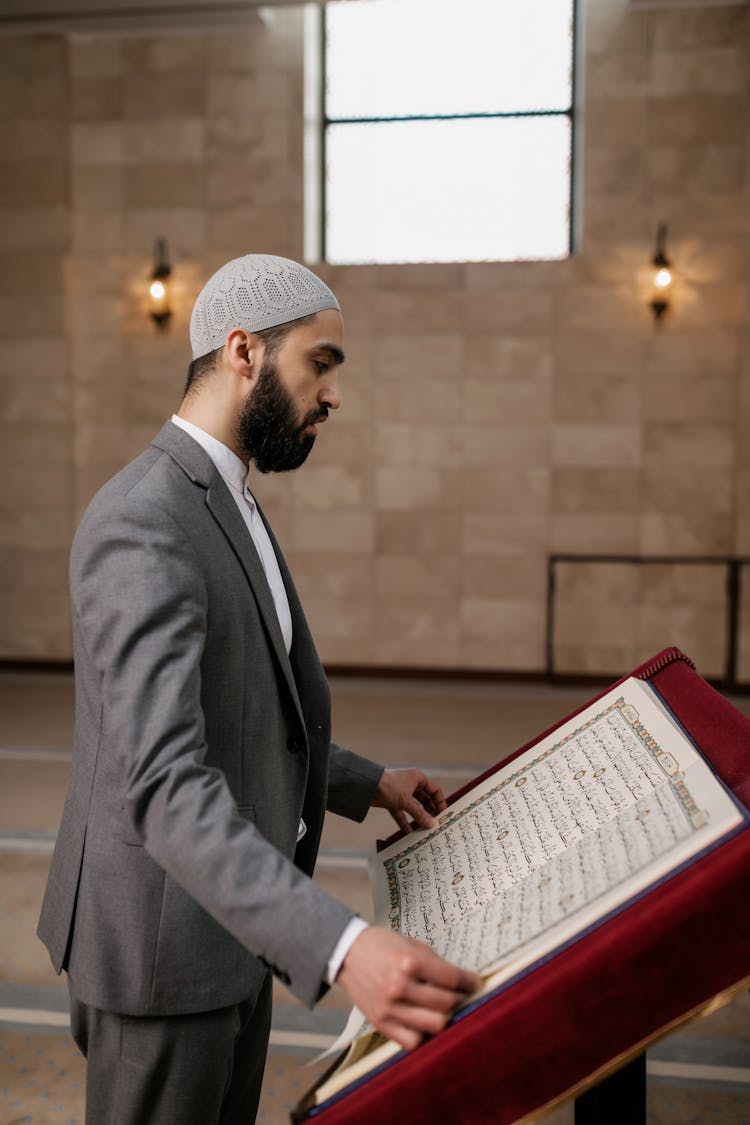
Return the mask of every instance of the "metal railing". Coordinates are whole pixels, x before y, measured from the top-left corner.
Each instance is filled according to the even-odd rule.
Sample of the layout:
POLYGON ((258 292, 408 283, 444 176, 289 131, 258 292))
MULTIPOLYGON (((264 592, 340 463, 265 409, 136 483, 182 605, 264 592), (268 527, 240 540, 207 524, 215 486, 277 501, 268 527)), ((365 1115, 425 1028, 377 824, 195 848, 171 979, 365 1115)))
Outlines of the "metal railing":
MULTIPOLYGON (((630 565, 638 567, 658 565, 720 566, 726 569, 725 585, 726 607, 726 645, 724 674, 717 684, 726 690, 749 686, 738 682, 741 590, 741 568, 750 564, 750 557, 740 556, 700 556, 573 554, 555 554, 548 557, 545 650, 545 671, 548 679, 560 678, 555 669, 554 651, 555 643, 555 613, 557 578, 557 567, 561 564, 587 564, 630 565)), ((668 637, 664 644, 673 643, 668 637)))

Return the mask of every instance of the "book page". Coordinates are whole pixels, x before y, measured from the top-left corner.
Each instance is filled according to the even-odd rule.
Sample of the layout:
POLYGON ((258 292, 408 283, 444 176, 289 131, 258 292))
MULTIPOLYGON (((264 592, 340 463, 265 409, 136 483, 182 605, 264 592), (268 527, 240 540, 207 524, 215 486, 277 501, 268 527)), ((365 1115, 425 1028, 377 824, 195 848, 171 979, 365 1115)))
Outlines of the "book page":
POLYGON ((736 805, 646 683, 631 678, 461 798, 440 816, 438 826, 406 836, 369 861, 378 923, 430 944, 441 956, 498 981, 498 971, 507 965, 514 973, 602 917, 742 822, 736 805))
MULTIPOLYGON (((482 992, 466 1000, 465 1007, 585 931, 742 823, 744 814, 649 685, 631 677, 450 805, 432 829, 415 831, 369 859, 376 922, 431 945, 443 957, 484 976, 482 992)), ((350 1022, 331 1050, 352 1046, 337 1072, 316 1091, 318 1103, 400 1050, 395 1043, 383 1040, 354 1008, 350 1022)))

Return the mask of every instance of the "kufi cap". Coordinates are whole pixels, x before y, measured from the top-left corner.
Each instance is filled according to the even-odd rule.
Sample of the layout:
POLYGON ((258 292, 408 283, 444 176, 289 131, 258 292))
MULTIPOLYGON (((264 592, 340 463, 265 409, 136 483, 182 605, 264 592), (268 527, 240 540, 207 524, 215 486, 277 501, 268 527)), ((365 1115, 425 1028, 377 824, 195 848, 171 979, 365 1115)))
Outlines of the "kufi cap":
POLYGON ((325 283, 304 266, 290 259, 268 254, 250 254, 228 261, 207 282, 196 299, 191 318, 190 332, 193 360, 224 346, 228 332, 237 327, 254 332, 296 320, 326 309, 340 309, 339 301, 325 283))

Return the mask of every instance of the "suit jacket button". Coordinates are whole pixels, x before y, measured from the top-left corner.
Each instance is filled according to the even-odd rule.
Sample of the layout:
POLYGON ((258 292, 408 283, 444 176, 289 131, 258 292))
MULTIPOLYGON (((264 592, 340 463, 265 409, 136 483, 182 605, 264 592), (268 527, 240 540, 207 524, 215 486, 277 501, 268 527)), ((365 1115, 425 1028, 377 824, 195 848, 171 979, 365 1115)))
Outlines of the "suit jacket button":
POLYGON ((287 740, 287 748, 289 752, 293 754, 299 751, 300 745, 298 740, 294 736, 290 736, 287 740))

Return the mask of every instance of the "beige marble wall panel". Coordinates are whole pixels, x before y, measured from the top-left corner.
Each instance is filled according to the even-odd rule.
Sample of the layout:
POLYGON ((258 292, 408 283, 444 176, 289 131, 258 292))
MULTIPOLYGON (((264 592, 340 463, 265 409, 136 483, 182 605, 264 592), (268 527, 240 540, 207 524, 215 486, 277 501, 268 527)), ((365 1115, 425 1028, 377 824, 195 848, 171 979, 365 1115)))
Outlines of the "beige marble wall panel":
POLYGON ((375 525, 375 548, 377 556, 402 553, 435 556, 450 552, 463 542, 462 531, 463 516, 457 511, 413 512, 394 511, 377 511, 375 525))
POLYGON ((601 53, 615 54, 640 53, 647 53, 651 42, 650 13, 632 11, 624 0, 601 0, 601 2, 585 3, 582 7, 583 26, 587 55, 594 58, 601 53))
POLYGON ((183 35, 163 35, 136 37, 123 37, 121 44, 122 68, 142 75, 155 74, 166 76, 175 71, 202 71, 207 63, 208 42, 205 36, 197 34, 183 35))
POLYGON ((0 180, 0 207, 45 206, 52 206, 67 195, 68 185, 68 169, 66 160, 58 159, 26 159, 3 165, 0 180))
POLYGON ((469 667, 511 669, 539 668, 543 661, 543 630, 544 616, 542 604, 536 600, 524 601, 517 599, 463 599, 460 608, 460 661, 469 667))
POLYGON ((64 606, 68 602, 68 560, 69 552, 67 542, 63 549, 47 548, 38 551, 15 547, 5 547, 0 553, 0 589, 7 591, 12 590, 31 592, 43 590, 54 594, 64 606))
POLYGON ((125 82, 120 74, 101 76, 82 76, 71 79, 70 102, 72 116, 80 122, 119 119, 124 111, 125 99, 125 82))
POLYGON ((459 507, 461 495, 461 477, 459 472, 446 469, 383 466, 375 469, 375 502, 377 510, 429 511, 453 510, 459 507))
POLYGON ((566 562, 555 565, 555 596, 557 605, 576 603, 603 603, 634 604, 642 595, 642 570, 640 566, 624 563, 579 563, 566 562))
POLYGON ((349 599, 359 598, 370 599, 373 591, 375 562, 372 557, 366 557, 361 554, 349 555, 334 552, 294 550, 287 552, 287 560, 293 574, 295 585, 304 602, 308 595, 322 594, 349 599))
MULTIPOLYGON (((392 331, 393 326, 389 320, 382 323, 382 330, 374 339, 374 363, 377 376, 386 380, 397 379, 402 381, 421 376, 433 380, 459 377, 463 367, 463 355, 464 339, 457 333, 426 333, 423 327, 420 333, 415 330, 413 334, 397 334, 392 331)), ((352 305, 362 305, 362 297, 352 300, 346 308, 346 323, 348 324, 352 305)))
POLYGON ((167 204, 171 207, 195 207, 205 203, 204 167, 202 163, 196 162, 179 163, 171 162, 127 166, 123 172, 124 203, 130 208, 160 208, 167 204))
POLYGON ((71 420, 71 407, 69 389, 66 381, 43 378, 21 380, 15 372, 9 377, 0 372, 0 420, 7 423, 36 421, 62 424, 69 427, 71 420))
POLYGON ((593 194, 623 196, 645 200, 645 192, 647 183, 648 167, 642 158, 642 149, 634 146, 609 146, 587 152, 585 160, 584 173, 587 190, 593 194))
POLYGON ((46 464, 52 472, 67 467, 70 463, 69 430, 65 424, 55 422, 25 421, 23 422, 0 422, 0 464, 4 467, 32 467, 39 464, 46 464))
POLYGON ((0 614, 4 622, 4 629, 0 639, 0 657, 13 659, 21 656, 26 659, 68 659, 71 651, 71 643, 68 602, 55 590, 38 589, 33 591, 15 590, 11 599, 5 591, 0 597, 0 614))
POLYGON ((638 332, 607 331, 597 324, 573 332, 562 317, 553 341, 556 372, 562 375, 594 375, 603 377, 618 376, 630 378, 643 369, 650 339, 646 334, 647 323, 638 332))
POLYGON ((546 464, 550 458, 550 427, 542 424, 529 425, 525 424, 485 426, 475 424, 462 427, 465 444, 465 465, 470 466, 530 466, 546 464))
POLYGON ((744 153, 741 144, 674 145, 667 143, 648 151, 646 166, 651 187, 658 190, 666 196, 670 194, 692 198, 697 206, 703 196, 709 192, 734 193, 742 190, 744 175, 744 153))
MULTIPOLYGON (((582 645, 574 643, 555 645, 554 671, 558 674, 605 676, 616 679, 632 670, 640 661, 636 645, 619 645, 611 642, 607 644, 593 644, 582 645)), ((654 654, 649 652, 646 658, 654 654)))
POLYGON ((199 161, 204 158, 206 150, 206 128, 204 119, 200 117, 153 117, 147 120, 127 121, 117 124, 122 136, 122 148, 124 160, 129 163, 175 162, 179 163, 199 161))
POLYGON ((71 155, 74 164, 81 168, 90 165, 122 165, 125 159, 125 131, 122 122, 117 120, 87 121, 73 123, 70 133, 71 155))
POLYGON ((638 628, 638 643, 641 651, 654 653, 671 645, 676 645, 695 661, 703 675, 716 676, 724 671, 726 647, 724 614, 709 607, 681 606, 655 606, 651 604, 643 607, 636 617, 638 628))
POLYGON ((123 236, 127 246, 152 248, 156 230, 160 237, 166 237, 172 255, 184 257, 199 254, 209 238, 211 222, 203 207, 170 206, 165 199, 162 206, 125 209, 122 227, 123 236))
POLYGON ((685 330, 683 325, 680 331, 652 332, 649 347, 643 358, 643 370, 650 377, 695 375, 700 376, 723 375, 738 375, 742 363, 743 343, 741 334, 736 330, 719 330, 714 327, 699 332, 685 330))
POLYGON ((69 546, 71 537, 70 513, 67 504, 62 509, 47 507, 16 508, 9 512, 4 512, 0 524, 0 550, 8 547, 29 549, 35 551, 51 549, 64 549, 69 546))
POLYGON ((551 509, 558 514, 582 512, 599 513, 637 512, 640 505, 640 471, 636 469, 599 469, 571 467, 553 469, 551 475, 551 509))
POLYGON ((746 51, 742 45, 735 44, 730 46, 693 48, 679 51, 663 50, 655 51, 651 56, 650 92, 656 97, 691 96, 697 94, 744 96, 746 88, 747 64, 746 51))
POLYGON ((291 543, 295 550, 372 554, 374 548, 375 532, 375 523, 374 514, 367 512, 297 511, 292 514, 292 530, 291 543))
POLYGON ((562 645, 591 645, 597 647, 606 647, 614 642, 617 646, 629 647, 635 644, 637 636, 638 614, 630 601, 619 603, 609 601, 605 604, 598 605, 591 603, 563 603, 556 605, 555 620, 555 639, 562 645))
MULTIPOLYGON (((402 376, 397 385, 390 379, 384 379, 369 387, 368 413, 380 422, 399 421, 405 424, 416 423, 454 423, 461 417, 464 406, 464 393, 459 376, 455 379, 435 378, 422 378, 415 374, 402 376)), ((350 368, 348 359, 342 382, 344 389, 344 408, 347 418, 352 417, 352 406, 353 388, 349 381, 350 368)), ((361 388, 357 387, 355 393, 362 394, 361 388)), ((351 348, 347 340, 347 352, 351 348)))
POLYGON ((375 463, 376 437, 371 421, 359 422, 351 421, 343 415, 343 410, 341 415, 330 415, 319 434, 315 444, 315 465, 361 466, 375 463))
POLYGON ((153 74, 132 72, 125 77, 123 111, 126 118, 139 118, 150 119, 155 116, 177 118, 202 116, 205 111, 206 99, 206 82, 203 70, 153 74))
MULTIPOLYGON (((555 303, 551 292, 540 289, 535 290, 531 300, 527 291, 507 287, 491 291, 468 291, 463 294, 455 314, 458 324, 462 324, 466 335, 485 332, 489 329, 495 333, 506 332, 514 336, 528 335, 538 337, 548 335, 553 326, 555 303)), ((442 309, 435 312, 442 311, 444 321, 446 312, 442 309)))
POLYGON ((455 423, 449 424, 398 422, 382 422, 377 425, 376 436, 376 453, 384 467, 404 466, 419 467, 460 466, 464 456, 464 434, 461 427, 455 423))
POLYGON ((36 71, 31 82, 29 72, 13 73, 4 70, 0 76, 0 119, 9 120, 19 118, 27 120, 35 118, 52 118, 64 116, 67 93, 67 85, 65 75, 60 67, 49 71, 36 71))
POLYGON ((509 378, 501 381, 492 378, 467 380, 463 398, 465 421, 478 423, 539 422, 549 421, 551 414, 552 383, 549 377, 535 378, 527 376, 520 378, 509 378))
POLYGON ((700 465, 710 468, 725 468, 731 465, 733 456, 733 434, 730 426, 716 423, 688 422, 649 422, 644 425, 643 437, 645 461, 650 468, 685 465, 700 465))
POLYGON ((59 120, 55 118, 44 118, 40 119, 20 117, 9 120, 0 120, 0 150, 3 162, 11 163, 30 160, 65 160, 67 153, 67 138, 65 130, 61 129, 59 120))
POLYGON ((59 464, 49 469, 45 461, 37 465, 31 464, 23 466, 6 465, 3 469, 4 488, 0 492, 0 513, 14 513, 18 510, 34 510, 38 515, 50 509, 55 509, 60 512, 66 512, 70 509, 71 493, 71 479, 70 466, 66 464, 59 464))
POLYGON ((707 605, 717 609, 725 605, 727 593, 726 588, 727 569, 722 563, 708 564, 683 564, 645 565, 640 568, 643 600, 681 605, 707 605))
POLYGON ((732 419, 736 406, 737 389, 734 379, 725 377, 673 378, 666 377, 655 381, 644 380, 642 391, 643 397, 643 416, 646 421, 665 422, 728 422, 732 419))
POLYGON ((13 297, 0 297, 0 335, 23 334, 39 331, 57 337, 64 329, 64 308, 62 296, 48 296, 42 291, 33 298, 27 296, 13 297))
POLYGON ((724 468, 709 468, 698 464, 663 465, 656 467, 648 467, 644 470, 641 503, 644 512, 669 512, 687 514, 703 513, 713 515, 730 516, 735 500, 733 493, 733 475, 731 465, 724 468))
MULTIPOLYGON (((89 217, 93 211, 105 211, 108 218, 116 217, 116 222, 112 224, 117 231, 121 230, 120 210, 124 202, 124 178, 122 165, 82 165, 72 167, 70 175, 71 193, 78 215, 84 210, 89 217)), ((82 228, 84 224, 82 217, 78 222, 79 232, 79 241, 86 236, 82 228)), ((113 249, 120 249, 120 244, 114 243, 113 249)), ((75 225, 76 212, 72 216, 75 225)))
POLYGON ((418 598, 389 597, 380 604, 375 624, 375 655, 377 664, 393 665, 403 662, 420 667, 456 667, 459 662, 458 624, 454 604, 445 599, 423 595, 418 598))
POLYGON ((111 211, 102 209, 89 211, 88 213, 74 212, 71 221, 71 247, 74 253, 79 254, 102 252, 117 252, 123 244, 124 220, 123 212, 118 209, 111 211))
POLYGON ((704 49, 713 47, 736 46, 738 42, 742 42, 747 30, 746 14, 739 8, 730 4, 725 6, 707 6, 703 8, 691 9, 686 8, 679 11, 653 11, 651 19, 651 32, 654 50, 678 50, 696 48, 704 49))
POLYGON ((373 473, 367 468, 348 466, 330 466, 311 464, 309 460, 302 471, 293 474, 291 491, 296 506, 303 510, 350 510, 365 511, 373 507, 373 473))
POLYGON ((375 592, 379 599, 389 600, 393 597, 430 598, 442 598, 453 604, 457 600, 461 587, 461 570, 460 561, 454 553, 427 559, 420 555, 380 555, 375 560, 375 592))
POLYGON ((68 41, 69 62, 71 75, 75 78, 108 78, 121 74, 124 69, 124 38, 99 35, 73 34, 68 41))
POLYGON ((524 468, 512 467, 464 468, 461 474, 461 503, 464 510, 483 510, 537 514, 546 514, 549 505, 550 473, 546 467, 524 468))
POLYGON ((744 120, 742 101, 736 97, 713 93, 676 97, 661 97, 656 111, 649 116, 648 125, 651 143, 684 144, 700 143, 715 144, 740 144, 743 138, 744 120))
POLYGON ((510 334, 494 334, 473 332, 464 339, 463 360, 463 369, 467 376, 485 379, 500 379, 524 377, 533 380, 540 380, 552 378, 556 355, 551 342, 547 337, 517 337, 510 334))
POLYGON ((642 517, 640 550, 648 554, 691 554, 726 555, 732 551, 732 520, 728 516, 705 514, 688 515, 667 513, 647 514, 642 517))
POLYGON ((627 468, 637 466, 641 460, 641 431, 637 425, 557 423, 553 428, 552 439, 552 461, 555 466, 573 466, 593 468, 627 468))
POLYGON ((493 555, 511 555, 544 550, 548 545, 549 531, 548 520, 544 516, 490 513, 466 511, 462 517, 461 541, 464 554, 493 555))
POLYGON ((553 413, 557 422, 584 423, 615 423, 638 422, 641 414, 641 387, 638 378, 611 377, 606 379, 596 376, 583 375, 567 376, 558 375, 554 385, 553 400, 553 413))
POLYGON ((375 625, 372 601, 359 595, 348 597, 329 595, 318 593, 307 593, 305 601, 305 611, 315 638, 323 648, 329 639, 353 641, 358 640, 361 646, 370 645, 375 632, 375 625))
POLYGON ((619 144, 628 146, 645 147, 649 136, 649 103, 644 95, 622 98, 612 97, 586 103, 586 121, 587 143, 589 148, 597 149, 610 144, 613 137, 617 138, 619 144))
POLYGON ((561 515, 553 514, 549 531, 550 551, 558 553, 575 553, 634 554, 640 549, 639 518, 634 514, 571 514, 561 515))
POLYGON ((497 555, 466 554, 460 561, 461 577, 461 592, 463 596, 472 599, 512 599, 519 598, 526 601, 539 600, 544 601, 547 577, 547 556, 542 550, 507 556, 497 555))
POLYGON ((641 98, 650 91, 650 57, 641 51, 629 52, 600 54, 591 56, 586 67, 586 95, 589 103, 605 99, 641 98))

